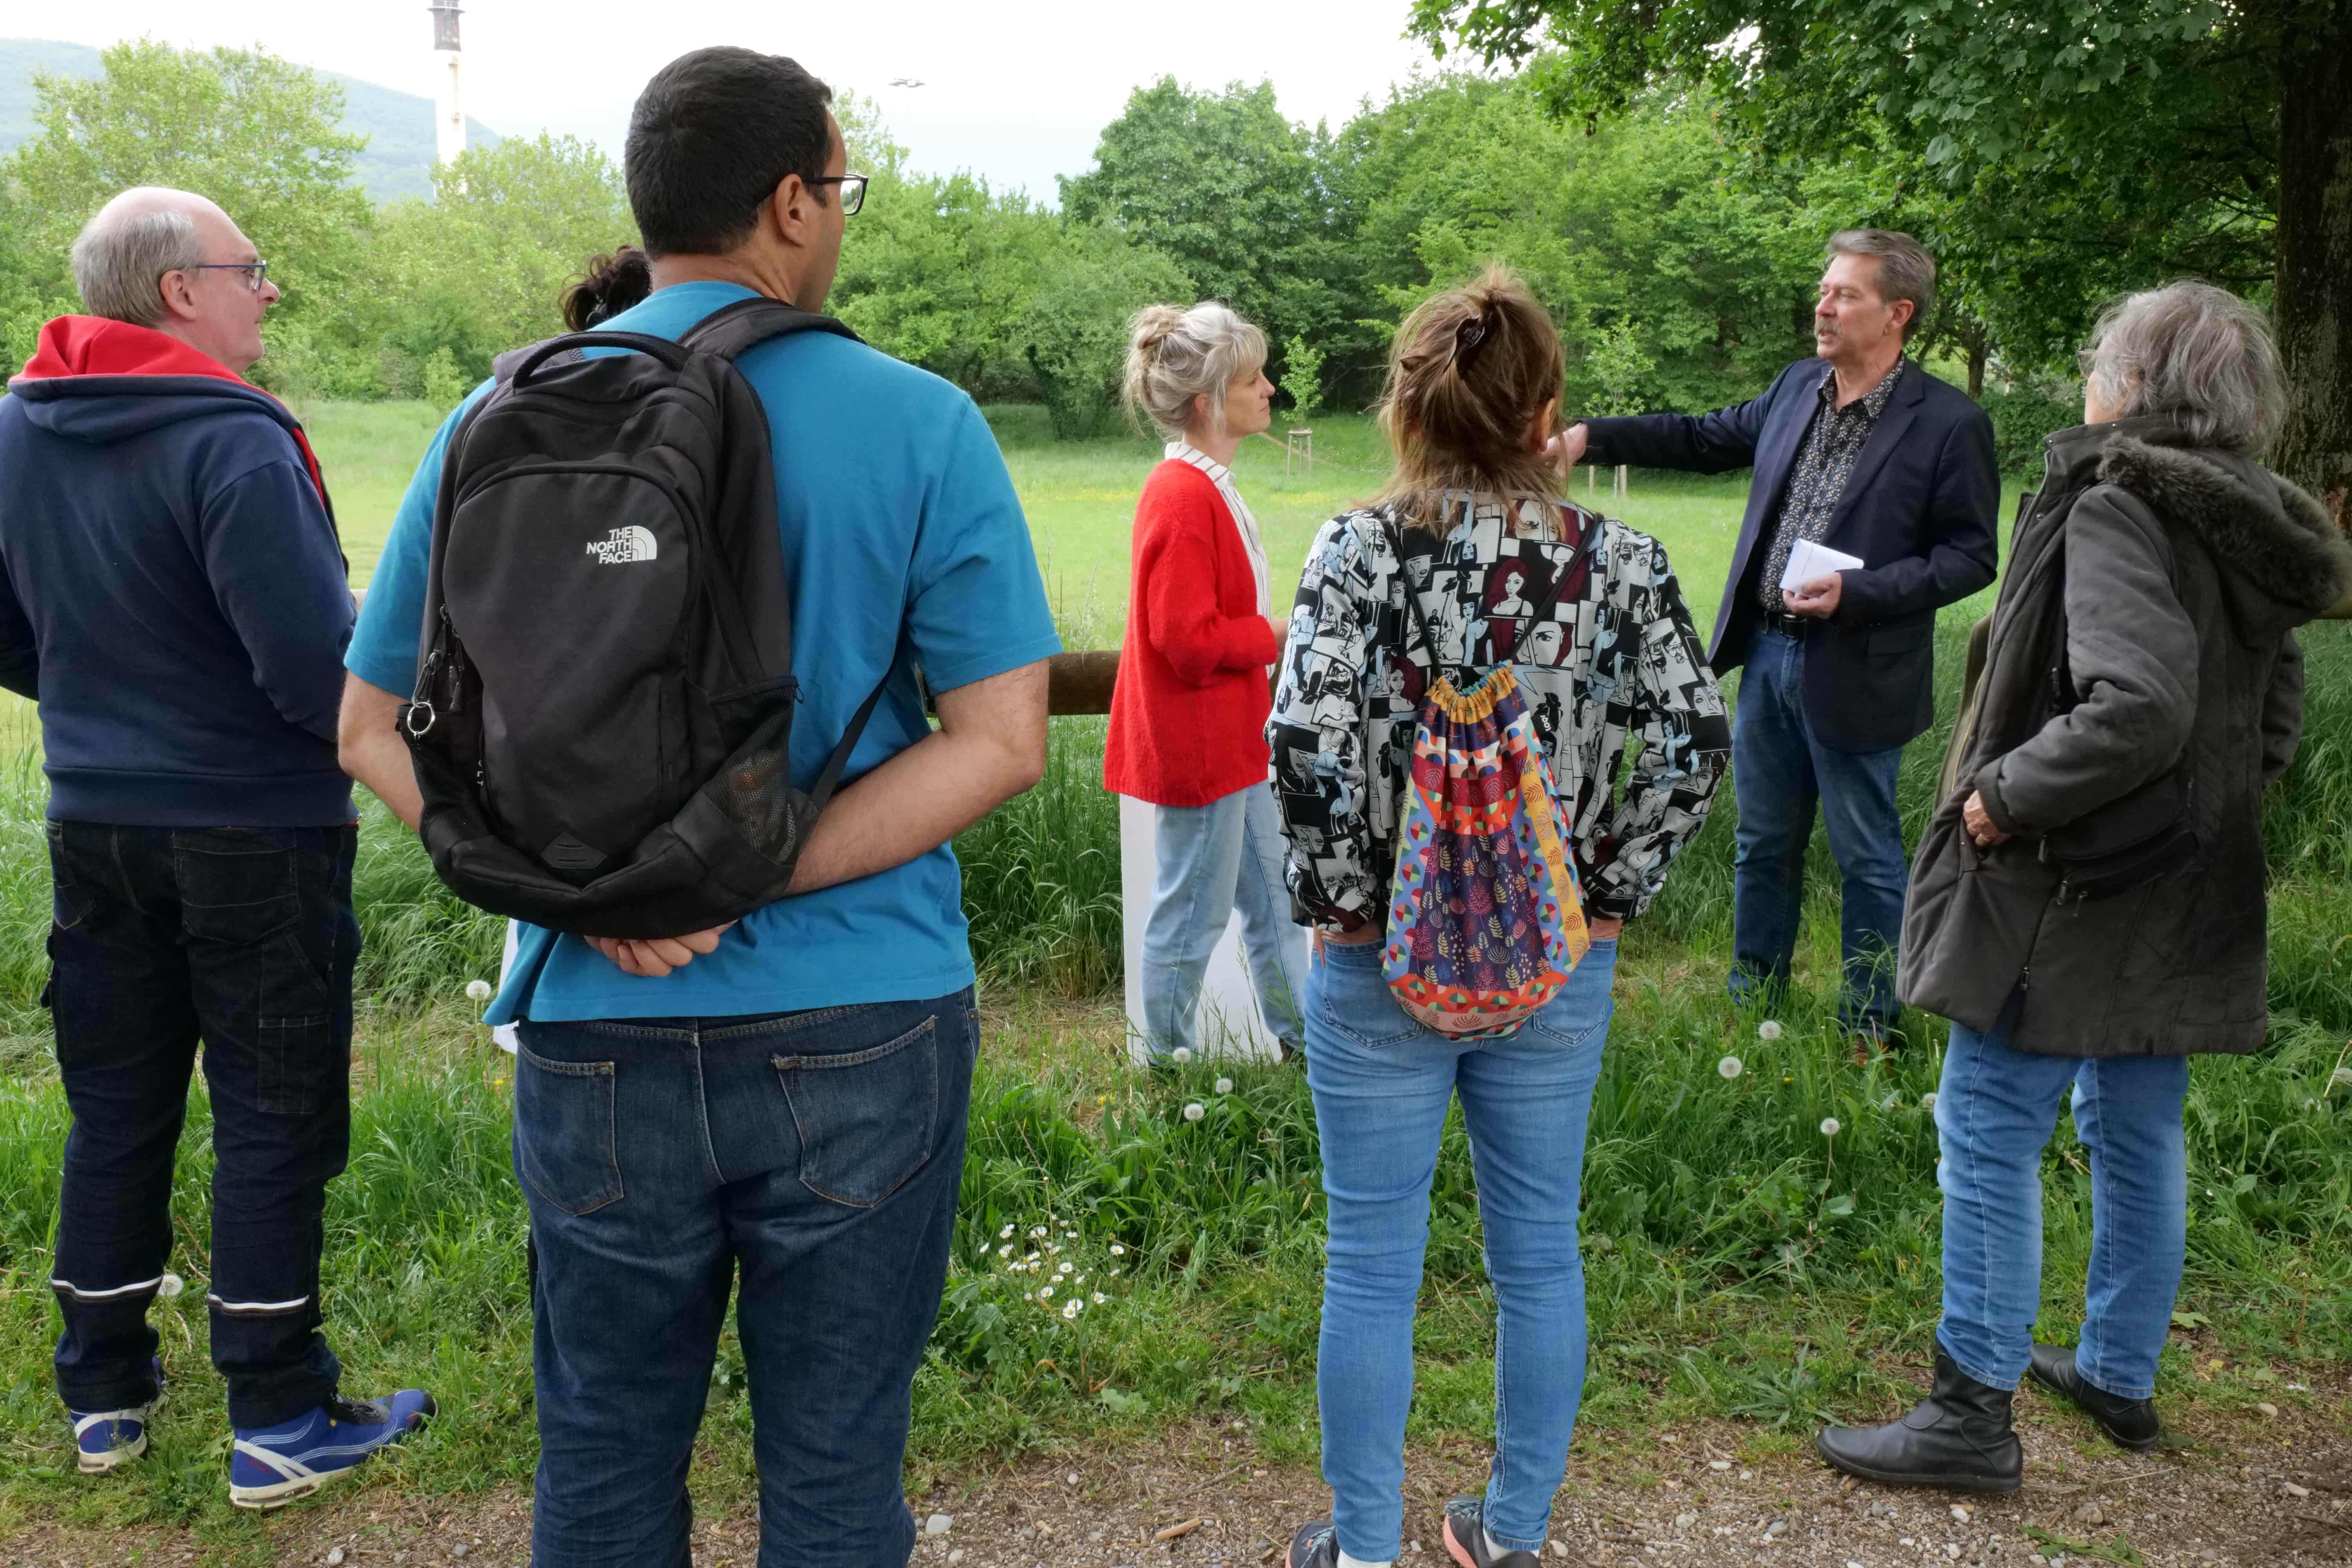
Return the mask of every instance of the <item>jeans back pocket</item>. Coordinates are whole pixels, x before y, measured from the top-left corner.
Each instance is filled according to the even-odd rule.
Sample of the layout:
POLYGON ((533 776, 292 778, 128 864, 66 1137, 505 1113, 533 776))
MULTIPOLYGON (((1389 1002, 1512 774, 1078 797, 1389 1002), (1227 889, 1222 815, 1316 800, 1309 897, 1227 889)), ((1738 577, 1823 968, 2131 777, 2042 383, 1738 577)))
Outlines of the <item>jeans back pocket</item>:
POLYGON ((548 1059, 519 1046, 515 1112, 515 1155, 519 1175, 541 1200, 568 1214, 580 1216, 609 1205, 624 1196, 614 1128, 615 1069, 613 1062, 573 1062, 548 1059))
POLYGON ((801 1143, 800 1179, 820 1197, 855 1207, 872 1207, 905 1184, 929 1159, 936 1143, 940 1089, 936 1016, 927 1016, 907 1032, 870 1048, 829 1055, 776 1055, 772 1059, 792 1112, 801 1143))

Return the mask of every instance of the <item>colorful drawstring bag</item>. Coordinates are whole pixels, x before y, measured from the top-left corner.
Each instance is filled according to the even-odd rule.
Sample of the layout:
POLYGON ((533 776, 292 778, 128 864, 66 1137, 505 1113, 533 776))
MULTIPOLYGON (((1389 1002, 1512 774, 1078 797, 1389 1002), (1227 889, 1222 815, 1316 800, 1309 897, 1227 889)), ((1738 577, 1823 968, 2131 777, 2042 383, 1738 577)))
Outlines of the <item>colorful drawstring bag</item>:
MULTIPOLYGON (((1508 664, 1494 669, 1465 693, 1439 672, 1444 666, 1415 593, 1407 591, 1411 618, 1430 655, 1433 678, 1420 706, 1388 916, 1383 975, 1402 1010, 1423 1026, 1454 1040, 1509 1037, 1553 998, 1591 945, 1578 882, 1530 712, 1508 664)), ((1572 568, 1553 574, 1552 592, 1520 629, 1511 655, 1516 663, 1527 632, 1548 612, 1572 568)), ((1401 566, 1402 543, 1391 536, 1401 566)))

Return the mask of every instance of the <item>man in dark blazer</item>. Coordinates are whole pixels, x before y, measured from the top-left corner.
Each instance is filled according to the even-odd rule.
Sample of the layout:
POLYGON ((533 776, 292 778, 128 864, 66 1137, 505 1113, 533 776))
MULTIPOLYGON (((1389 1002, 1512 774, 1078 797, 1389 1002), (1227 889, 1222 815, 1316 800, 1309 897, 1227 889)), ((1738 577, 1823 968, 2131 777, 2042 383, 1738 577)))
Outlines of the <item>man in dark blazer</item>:
POLYGON ((1995 577, 1999 484, 1990 418, 1971 398, 1904 358, 1904 348, 1932 304, 1935 268, 1929 254, 1907 234, 1856 229, 1832 237, 1815 316, 1817 358, 1790 365, 1760 397, 1703 416, 1664 414, 1586 420, 1559 437, 1559 460, 1714 472, 1752 466, 1755 473, 1709 656, 1718 675, 1746 665, 1738 703, 1733 770, 1738 806, 1732 994, 1744 999, 1786 983, 1801 918, 1804 854, 1818 801, 1843 880, 1842 1022, 1864 1046, 1885 1044, 1898 1023, 1893 969, 1908 871, 1895 791, 1902 747, 1933 723, 1933 632, 1937 610, 1979 591, 1995 577), (1864 566, 1781 585, 1792 550, 1804 540, 1860 559, 1864 566))

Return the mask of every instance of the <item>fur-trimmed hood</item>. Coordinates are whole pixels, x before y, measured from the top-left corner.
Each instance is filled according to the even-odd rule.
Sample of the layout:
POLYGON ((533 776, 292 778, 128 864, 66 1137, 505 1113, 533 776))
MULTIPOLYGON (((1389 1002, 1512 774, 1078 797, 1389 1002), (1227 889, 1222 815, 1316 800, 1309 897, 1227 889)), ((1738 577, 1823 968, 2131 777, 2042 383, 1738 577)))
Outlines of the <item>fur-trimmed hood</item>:
POLYGON ((2230 586, 2240 615, 2252 622, 2296 626, 2352 594, 2352 547, 2321 505, 2301 488, 2236 454, 2167 442, 2163 432, 2148 431, 2152 438, 2118 431, 2100 447, 2097 478, 2126 491, 2170 524, 2193 531, 2203 540, 2230 586))

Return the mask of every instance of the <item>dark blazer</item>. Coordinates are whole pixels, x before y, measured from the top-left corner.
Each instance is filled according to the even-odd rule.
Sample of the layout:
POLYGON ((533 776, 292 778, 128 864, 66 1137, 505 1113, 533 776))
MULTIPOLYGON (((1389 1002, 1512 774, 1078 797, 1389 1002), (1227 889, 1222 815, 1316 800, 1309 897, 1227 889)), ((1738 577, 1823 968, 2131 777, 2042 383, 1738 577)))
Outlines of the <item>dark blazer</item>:
MULTIPOLYGON (((1803 695, 1807 717, 1820 742, 1836 751, 1861 752, 1896 748, 1933 723, 1933 633, 1936 610, 1983 589, 1997 574, 1996 522, 2000 489, 1990 416, 1967 394, 1906 361, 1889 401, 1856 459, 1822 544, 1864 559, 1864 569, 1845 574, 1837 615, 1809 623, 1804 634, 1803 695)), ((1708 657, 1719 675, 1744 662, 1761 616, 1752 581, 1769 552, 1782 497, 1829 367, 1817 358, 1790 364, 1759 398, 1702 416, 1666 414, 1588 419, 1588 459, 1601 464, 1715 472, 1752 466, 1755 472, 1708 657)))

